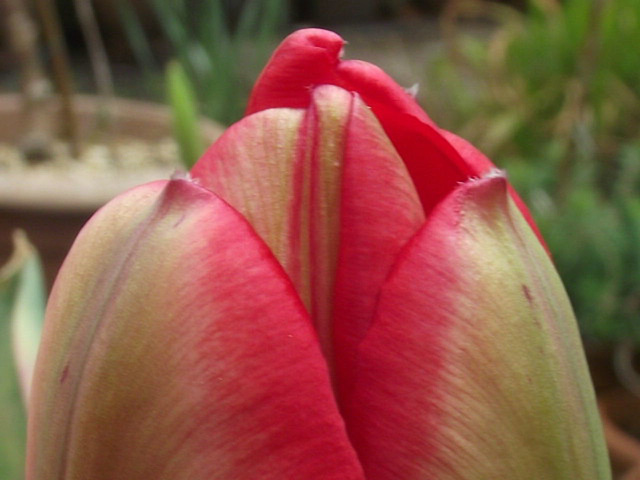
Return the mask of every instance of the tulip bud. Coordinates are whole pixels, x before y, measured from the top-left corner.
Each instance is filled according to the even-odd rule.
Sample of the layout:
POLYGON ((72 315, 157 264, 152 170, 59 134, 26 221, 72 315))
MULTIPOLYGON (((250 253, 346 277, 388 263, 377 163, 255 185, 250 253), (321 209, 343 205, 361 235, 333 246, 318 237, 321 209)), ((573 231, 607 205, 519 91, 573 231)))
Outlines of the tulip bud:
POLYGON ((603 479, 610 475, 599 419, 575 321, 565 293, 527 209, 494 164, 465 141, 438 128, 408 94, 375 66, 338 58, 343 41, 331 32, 305 30, 288 37, 265 69, 250 100, 249 115, 229 129, 192 168, 193 178, 144 185, 118 197, 91 219, 75 243, 54 286, 37 364, 29 425, 28 480, 72 478, 111 479, 436 479, 603 479))

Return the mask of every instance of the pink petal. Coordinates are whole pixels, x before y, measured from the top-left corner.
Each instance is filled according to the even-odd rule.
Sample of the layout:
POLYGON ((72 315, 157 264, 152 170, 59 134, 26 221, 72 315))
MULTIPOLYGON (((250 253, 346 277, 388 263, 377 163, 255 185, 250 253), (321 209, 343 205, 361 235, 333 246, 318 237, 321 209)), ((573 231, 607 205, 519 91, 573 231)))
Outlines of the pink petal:
POLYGON ((391 109, 380 107, 376 113, 387 134, 405 163, 420 197, 421 202, 427 216, 435 206, 459 184, 485 173, 494 166, 490 163, 486 163, 484 158, 478 157, 461 156, 457 149, 450 144, 437 127, 433 127, 409 115, 396 112, 391 109))
MULTIPOLYGON (((333 342, 335 317, 340 355, 350 357, 354 342, 359 341, 371 321, 379 289, 397 253, 421 225, 424 218, 416 192, 404 166, 376 119, 360 99, 339 87, 323 86, 314 90, 308 110, 271 109, 249 116, 234 126, 209 150, 192 171, 193 176, 232 205, 246 217, 272 250, 292 280, 311 314, 327 358, 333 368, 333 342)), ((345 358, 344 372, 351 368, 345 358)))
POLYGON ((358 93, 380 121, 386 133, 406 164, 427 214, 458 183, 483 173, 493 165, 484 163, 476 164, 461 157, 449 144, 411 96, 383 71, 376 66, 356 60, 341 61, 340 56, 344 42, 336 33, 318 29, 304 29, 296 32, 286 38, 275 52, 256 83, 249 102, 248 113, 276 107, 306 107, 309 103, 313 87, 324 84, 333 84, 358 93))
POLYGON ((341 193, 340 220, 340 248, 335 292, 333 296, 334 306, 334 337, 339 390, 344 391, 350 388, 355 368, 355 349, 365 335, 373 319, 380 289, 400 251, 423 224, 425 219, 418 196, 404 165, 377 120, 359 98, 355 98, 345 140, 341 193))
POLYGON ((245 118, 228 128, 224 133, 207 151, 192 169, 191 174, 196 181, 219 196, 241 213, 270 248, 298 289, 305 303, 309 303, 309 288, 301 288, 303 275, 309 276, 309 265, 301 263, 302 234, 301 221, 301 211, 308 210, 308 199, 303 195, 301 179, 303 175, 304 157, 303 132, 305 111, 296 109, 272 109, 245 118))
MULTIPOLYGON (((284 107, 305 108, 308 104, 314 87, 324 84, 333 84, 357 93, 373 111, 405 163, 417 190, 426 214, 460 183, 485 174, 494 167, 493 163, 463 139, 438 128, 412 97, 390 77, 377 66, 357 60, 341 60, 341 54, 345 41, 334 32, 318 29, 304 29, 295 32, 285 39, 273 55, 256 83, 249 102, 247 113, 252 113, 269 108, 284 107)), ((541 242, 545 244, 526 206, 511 186, 510 193, 541 242)))
POLYGON ((358 60, 344 60, 337 65, 337 70, 339 85, 348 90, 355 91, 363 98, 364 102, 372 108, 377 117, 382 117, 381 109, 393 110, 397 113, 411 115, 420 121, 435 127, 433 122, 415 100, 414 96, 410 94, 377 65, 358 60))
POLYGON ((311 275, 311 313, 330 365, 337 369, 339 387, 346 387, 353 368, 353 350, 371 323, 380 288, 397 254, 425 221, 417 195, 404 165, 376 119, 359 98, 339 88, 325 86, 314 89, 311 106, 307 113, 307 139, 310 156, 309 244, 311 275))
POLYGON ((349 443, 331 391, 327 369, 310 322, 289 282, 271 254, 242 217, 212 193, 186 180, 148 184, 122 195, 99 212, 81 232, 56 282, 48 308, 42 348, 37 362, 29 426, 28 479, 252 479, 363 479, 361 469, 349 443))
POLYGON ((368 478, 379 480, 416 478, 435 479, 584 479, 609 478, 609 466, 594 396, 571 307, 559 279, 547 255, 508 196, 506 178, 496 175, 463 184, 436 208, 421 231, 399 257, 398 262, 383 288, 374 324, 360 346, 357 383, 345 407, 348 428, 368 478))
POLYGON ((266 109, 280 107, 307 108, 311 100, 311 93, 314 87, 325 84, 337 84, 338 78, 335 70, 338 64, 342 49, 345 42, 340 36, 330 31, 319 29, 303 29, 295 32, 288 36, 276 50, 255 84, 248 103, 247 114, 255 113, 266 109))
POLYGON ((345 42, 338 34, 326 30, 309 28, 296 31, 285 39, 274 53, 256 83, 248 102, 247 115, 270 108, 283 107, 303 108, 309 105, 312 88, 325 84, 333 84, 359 93, 367 105, 371 106, 375 111, 378 104, 402 113, 413 115, 424 122, 431 123, 430 119, 411 96, 380 68, 372 64, 357 60, 341 61, 342 52, 345 42))

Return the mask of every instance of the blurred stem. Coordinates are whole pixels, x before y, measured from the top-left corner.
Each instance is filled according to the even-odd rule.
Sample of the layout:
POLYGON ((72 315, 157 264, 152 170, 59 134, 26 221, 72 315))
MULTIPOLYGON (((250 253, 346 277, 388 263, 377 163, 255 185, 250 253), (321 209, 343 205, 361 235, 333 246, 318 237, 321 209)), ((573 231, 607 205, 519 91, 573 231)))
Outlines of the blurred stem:
POLYGON ((186 169, 190 169, 198 159, 204 150, 202 136, 200 132, 197 106, 195 93, 187 75, 179 62, 175 60, 169 63, 166 70, 166 82, 167 98, 170 105, 172 114, 174 135, 179 147, 181 161, 186 169))
POLYGON ((37 28, 24 1, 20 0, 6 0, 7 29, 10 43, 17 57, 20 68, 20 75, 24 114, 26 121, 26 131, 21 141, 22 152, 27 159, 41 159, 49 157, 51 152, 51 120, 44 108, 50 96, 50 86, 49 81, 46 77, 38 53, 38 33, 37 28))
POLYGON ((80 145, 77 122, 72 99, 73 91, 71 71, 66 48, 59 20, 52 0, 35 0, 35 4, 42 23, 45 40, 50 50, 52 61, 53 78, 61 98, 62 130, 61 135, 70 143, 71 153, 74 157, 78 157, 80 152, 80 145))
POLYGON ((460 0, 450 0, 445 6, 440 17, 440 28, 449 59, 454 66, 458 67, 465 66, 466 62, 460 51, 459 38, 459 33, 457 25, 464 3, 460 0))
POLYGON ((113 81, 106 52, 94 11, 91 0, 75 0, 76 13, 82 29, 95 78, 98 97, 98 106, 97 104, 99 122, 112 155, 115 159, 114 129, 113 118, 113 104, 114 92, 113 81))
MULTIPOLYGON (((500 25, 507 31, 515 26, 519 26, 521 22, 521 14, 515 8, 492 1, 478 0, 449 0, 445 5, 439 20, 439 24, 447 54, 452 64, 460 69, 469 71, 475 75, 479 74, 478 69, 474 67, 462 50, 463 33, 464 29, 460 28, 464 21, 488 21, 493 24, 500 25)), ((506 42, 500 42, 499 61, 492 62, 492 65, 502 65, 505 54, 506 42)))
POLYGON ((634 365, 634 360, 636 353, 636 349, 634 343, 629 340, 625 340, 616 344, 614 351, 614 356, 613 360, 614 370, 619 381, 629 392, 640 398, 640 373, 635 370, 634 365))

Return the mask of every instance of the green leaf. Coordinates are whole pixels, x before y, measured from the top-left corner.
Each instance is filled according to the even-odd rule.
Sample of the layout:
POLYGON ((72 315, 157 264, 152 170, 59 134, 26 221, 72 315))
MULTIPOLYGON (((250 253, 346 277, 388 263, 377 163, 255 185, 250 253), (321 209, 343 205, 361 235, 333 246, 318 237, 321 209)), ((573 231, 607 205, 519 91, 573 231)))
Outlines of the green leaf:
POLYGON ((17 480, 23 478, 23 472, 26 438, 26 400, 29 394, 31 374, 33 370, 43 322, 45 303, 45 289, 42 268, 37 253, 22 231, 17 231, 14 235, 14 253, 7 263, 0 269, 0 477, 4 480, 17 480))
POLYGON ((203 140, 199 130, 198 119, 198 114, 194 90, 184 70, 179 62, 174 60, 167 65, 166 75, 167 97, 172 111, 174 135, 178 143, 181 160, 186 169, 190 169, 198 159, 204 150, 203 140))
POLYGON ((157 71, 157 64, 150 44, 139 17, 130 2, 125 0, 120 0, 117 4, 118 10, 124 31, 136 59, 143 68, 145 75, 150 76, 152 72, 157 71))

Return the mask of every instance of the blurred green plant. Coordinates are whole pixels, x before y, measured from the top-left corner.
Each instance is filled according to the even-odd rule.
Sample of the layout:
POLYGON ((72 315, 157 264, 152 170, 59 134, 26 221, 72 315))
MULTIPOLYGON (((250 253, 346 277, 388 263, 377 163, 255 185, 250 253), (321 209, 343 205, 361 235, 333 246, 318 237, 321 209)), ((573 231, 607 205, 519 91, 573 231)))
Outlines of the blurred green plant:
POLYGON ((640 56, 635 46, 640 45, 640 0, 583 1, 531 0, 526 14, 509 7, 477 0, 451 2, 443 18, 445 50, 433 58, 421 99, 437 122, 470 140, 508 170, 513 183, 528 201, 547 241, 572 300, 585 337, 597 340, 614 341, 631 338, 640 343, 640 112, 640 56), (494 25, 487 35, 461 33, 459 26, 464 17, 489 19, 494 25))
POLYGON ((4 480, 21 480, 24 474, 23 470, 25 458, 26 432, 26 399, 29 393, 31 375, 37 352, 43 322, 46 294, 41 264, 35 248, 29 243, 23 232, 16 232, 14 239, 15 248, 13 256, 0 270, 0 406, 0 477, 4 480))
MULTIPOLYGON (((183 67, 198 96, 198 101, 203 114, 224 124, 231 124, 242 116, 251 87, 279 38, 278 34, 287 19, 287 2, 283 0, 246 0, 236 4, 242 7, 235 13, 224 0, 149 0, 158 19, 163 32, 171 46, 171 53, 183 67)), ((150 48, 148 39, 134 10, 126 1, 120 1, 120 10, 124 27, 133 50, 140 64, 147 69, 153 69, 157 63, 150 48)))
POLYGON ((178 61, 174 60, 167 65, 166 72, 166 81, 167 99, 171 109, 173 122, 173 132, 178 145, 182 163, 188 170, 192 167, 204 151, 204 142, 198 125, 199 119, 194 90, 184 70, 178 61))

